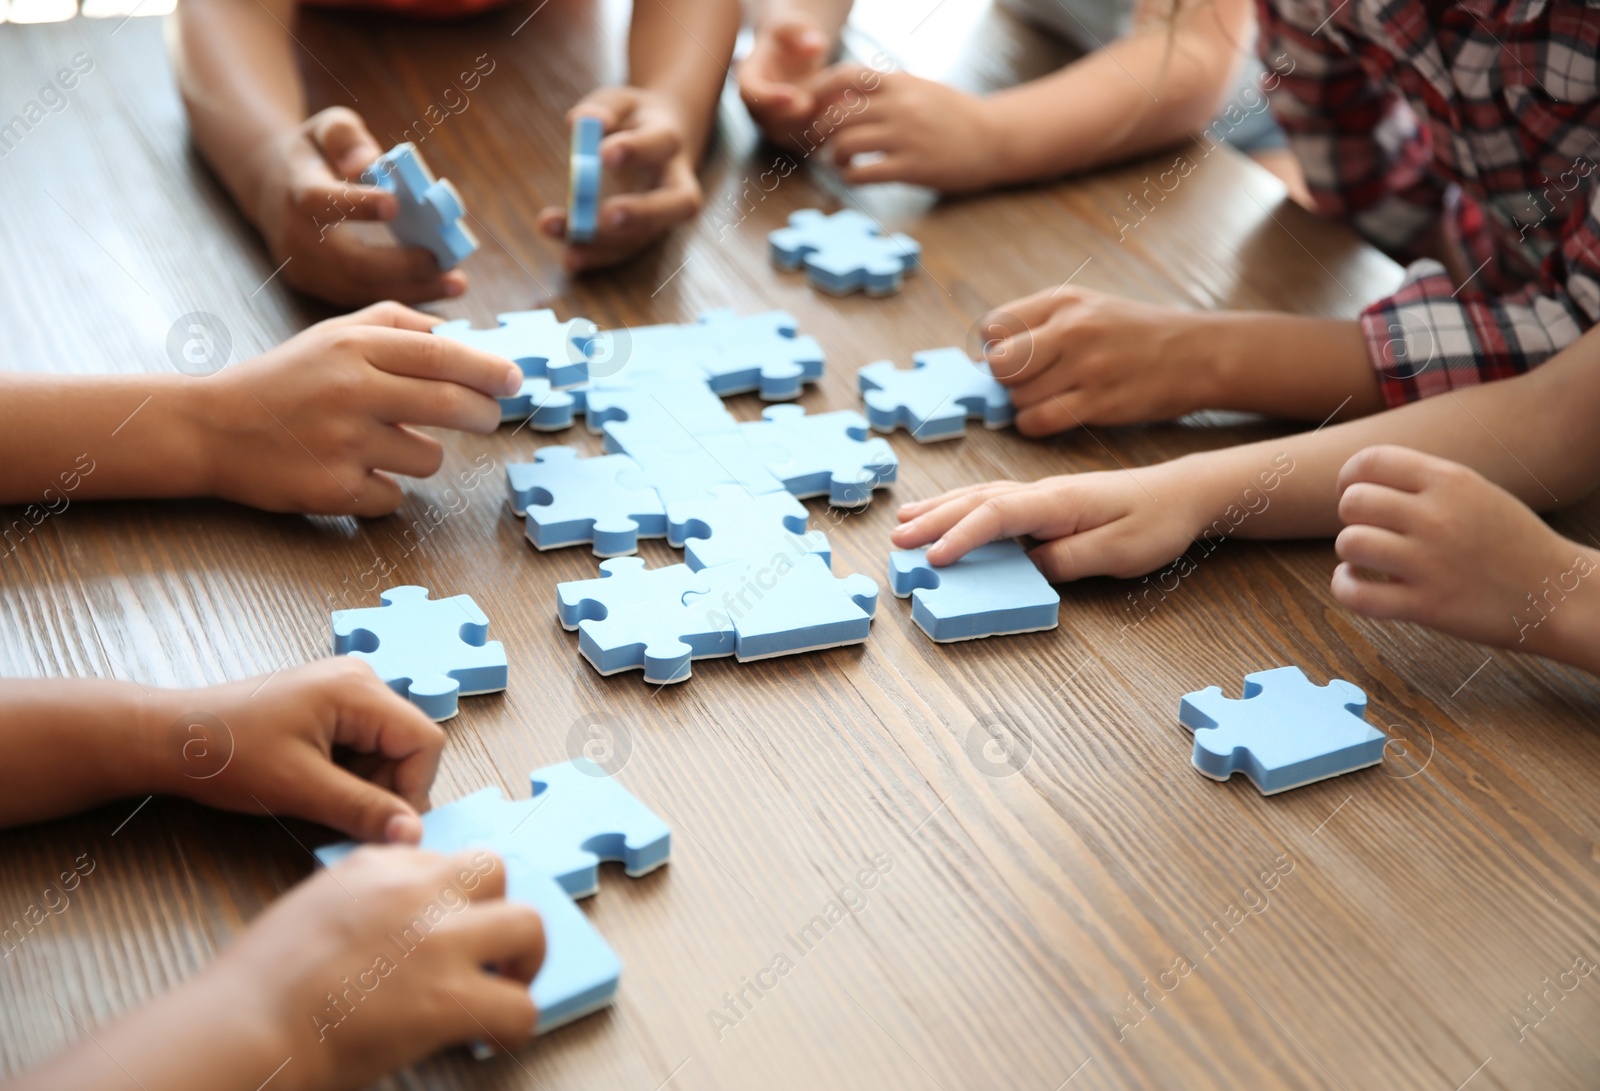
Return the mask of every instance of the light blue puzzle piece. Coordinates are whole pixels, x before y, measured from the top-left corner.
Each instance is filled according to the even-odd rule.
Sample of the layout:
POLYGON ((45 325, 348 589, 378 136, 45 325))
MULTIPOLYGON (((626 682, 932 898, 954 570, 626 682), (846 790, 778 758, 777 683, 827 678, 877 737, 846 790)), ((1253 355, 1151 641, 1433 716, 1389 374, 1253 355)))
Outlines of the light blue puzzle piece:
POLYGON ((1053 629, 1058 626, 1060 597, 1015 541, 1000 541, 979 547, 949 566, 935 568, 925 561, 925 549, 890 553, 889 579, 892 592, 899 598, 913 597, 913 619, 934 642, 948 642, 1053 629))
POLYGON ((469 595, 431 601, 426 587, 398 586, 381 593, 382 606, 334 611, 331 618, 334 654, 348 654, 366 661, 391 689, 408 698, 435 722, 452 718, 458 713, 458 697, 494 692, 506 689, 508 668, 503 644, 487 640, 488 618, 469 595))
POLYGON ((920 261, 920 245, 905 234, 884 235, 874 218, 849 208, 828 216, 813 208, 791 213, 788 226, 769 233, 769 248, 773 261, 785 270, 796 270, 803 264, 813 286, 840 295, 863 289, 868 295, 883 296, 899 290, 904 274, 915 269, 920 261))
POLYGON ((860 643, 868 638, 878 595, 878 584, 862 574, 834 577, 824 556, 792 553, 787 556, 726 564, 700 572, 710 585, 708 590, 685 595, 686 606, 705 611, 713 622, 731 622, 736 636, 735 655, 742 662, 860 643))
POLYGON ((640 466, 644 480, 657 491, 669 509, 675 501, 702 498, 719 485, 735 485, 752 496, 786 492, 784 484, 768 471, 740 433, 702 435, 692 447, 669 442, 627 440, 628 452, 640 466))
POLYGON ((400 212, 389 224, 390 231, 403 246, 420 247, 432 252, 441 270, 450 270, 475 251, 479 244, 473 233, 459 222, 466 212, 456 188, 447 180, 436 180, 412 143, 401 143, 380 156, 361 176, 362 181, 396 195, 400 212))
POLYGON ((617 558, 601 563, 601 578, 557 584, 557 613, 563 628, 580 631, 580 650, 602 676, 642 667, 646 682, 662 684, 684 681, 690 676, 692 659, 732 655, 736 649, 732 623, 711 608, 686 605, 686 595, 712 589, 709 580, 682 564, 647 571, 641 558, 617 558))
POLYGON ((666 532, 665 510, 658 494, 644 482, 637 464, 625 455, 609 455, 581 460, 575 448, 560 446, 538 450, 535 463, 507 464, 507 481, 512 512, 525 517, 526 536, 540 551, 592 542, 594 554, 603 558, 635 553, 639 538, 664 537, 666 532))
POLYGON ((581 318, 558 322, 552 309, 504 313, 497 316, 499 326, 477 330, 464 318, 435 325, 433 333, 510 360, 520 368, 526 377, 547 379, 553 388, 560 389, 582 383, 588 378, 589 356, 600 333, 594 323, 581 318))
POLYGON ((548 380, 541 378, 525 378, 518 394, 508 398, 499 399, 502 421, 527 421, 529 427, 538 431, 559 431, 571 427, 579 408, 579 401, 571 392, 553 390, 548 380))
POLYGON ((589 390, 586 395, 586 418, 590 432, 605 433, 607 450, 631 454, 633 445, 674 445, 684 448, 694 447, 696 436, 736 431, 737 422, 718 397, 701 378, 648 380, 632 387, 589 390))
POLYGON ((669 545, 685 549, 688 566, 696 571, 743 560, 764 565, 779 556, 821 555, 826 565, 832 561, 827 536, 820 531, 807 531, 808 513, 805 506, 785 491, 756 496, 733 484, 713 486, 701 496, 680 499, 667 504, 669 545))
POLYGON ((579 243, 593 242, 597 227, 598 207, 600 198, 602 166, 598 149, 603 135, 603 122, 595 116, 580 116, 574 120, 571 141, 567 236, 569 241, 579 243))
POLYGON ((711 349, 702 360, 713 392, 721 396, 756 390, 765 401, 791 400, 800 396, 804 384, 818 382, 824 371, 824 354, 816 339, 798 334, 798 319, 780 310, 739 317, 728 309, 703 313, 698 320, 711 349))
POLYGON ((808 416, 800 405, 777 405, 764 409, 762 422, 743 422, 738 428, 748 444, 758 452, 765 466, 798 498, 827 495, 832 506, 855 508, 869 504, 873 490, 895 481, 899 462, 887 441, 870 435, 867 419, 850 410, 808 416))
POLYGON ((597 364, 594 371, 614 381, 615 386, 635 387, 647 383, 697 382, 710 383, 709 365, 716 350, 706 337, 704 329, 697 323, 626 327, 600 332, 590 348, 592 359, 605 361, 603 368, 597 364))
POLYGON ((987 428, 996 429, 1009 425, 1015 416, 1008 391, 992 375, 986 362, 970 360, 960 348, 944 348, 914 353, 912 370, 897 369, 889 360, 863 366, 857 376, 872 428, 882 432, 892 432, 898 427, 906 427, 917 441, 925 443, 962 436, 967 418, 981 419, 987 428))
POLYGON ((1242 770, 1263 794, 1272 794, 1380 763, 1388 737, 1365 722, 1366 695, 1351 682, 1335 679, 1325 686, 1312 685, 1298 666, 1286 666, 1246 675, 1242 701, 1226 698, 1216 686, 1185 695, 1180 702, 1179 722, 1194 732, 1193 764, 1203 775, 1223 781, 1242 770))
MULTIPOLYGON (((423 848, 444 853, 482 847, 502 855, 507 869, 506 900, 534 905, 542 915, 547 955, 531 987, 541 1035, 610 1004, 616 995, 622 964, 573 900, 597 893, 600 861, 621 862, 630 878, 645 875, 670 861, 671 835, 666 824, 599 768, 582 759, 533 771, 533 798, 508 802, 492 787, 423 814, 423 848)), ((424 938, 431 925, 425 916, 390 935, 402 959, 424 938)), ((356 849, 347 841, 316 850, 323 865, 333 866, 356 849)))

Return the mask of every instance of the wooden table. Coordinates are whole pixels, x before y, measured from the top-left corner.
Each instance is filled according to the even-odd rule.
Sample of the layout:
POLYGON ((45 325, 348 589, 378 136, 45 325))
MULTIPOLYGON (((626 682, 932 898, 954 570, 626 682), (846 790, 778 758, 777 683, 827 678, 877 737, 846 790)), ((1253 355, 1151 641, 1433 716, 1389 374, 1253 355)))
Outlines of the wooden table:
MULTIPOLYGON (((1226 543, 1153 610, 1133 606, 1136 584, 1097 580, 1067 587, 1059 631, 941 648, 928 642, 886 592, 867 645, 758 663, 700 662, 690 683, 666 689, 592 671, 552 615, 553 584, 596 573, 587 549, 536 554, 491 487, 413 547, 403 536, 445 483, 416 482, 401 513, 378 521, 273 517, 215 503, 87 503, 51 520, 0 568, 1 670, 14 675, 111 676, 156 685, 217 683, 327 654, 329 604, 376 602, 359 584, 376 556, 396 566, 393 580, 476 597, 513 663, 506 694, 463 701, 433 798, 446 801, 489 784, 525 796, 529 768, 566 758, 573 724, 601 722, 632 752, 618 778, 674 827, 672 866, 636 883, 611 869, 587 910, 627 965, 617 1006, 485 1065, 445 1054, 394 1085, 555 1088, 1438 1088, 1594 1087, 1600 1075, 1592 1034, 1600 980, 1558 976, 1578 959, 1598 960, 1595 687, 1575 671, 1349 615, 1329 597, 1330 545, 1226 543), (1382 767, 1266 800, 1241 779, 1223 786, 1196 775, 1175 713, 1179 694, 1284 662, 1359 684, 1396 743, 1382 767), (782 952, 796 965, 719 1032, 711 1015, 782 952), (992 722, 1007 724, 1025 758, 1000 777, 972 741, 992 722), (801 956, 789 941, 842 892, 857 907, 801 956), (1542 1021, 1529 1002, 1548 982, 1578 981, 1542 1021), (870 890, 844 890, 872 866, 883 872, 870 890)), ((836 200, 807 170, 736 206, 773 157, 731 107, 707 174, 712 207, 699 223, 615 274, 568 282, 530 214, 565 194, 563 109, 615 70, 623 11, 552 0, 515 36, 531 5, 444 27, 312 18, 300 30, 317 105, 356 100, 379 134, 399 135, 482 53, 496 65, 466 107, 422 142, 432 165, 464 191, 483 241, 468 298, 438 311, 487 321, 495 312, 545 304, 610 325, 687 319, 705 307, 786 308, 827 348, 829 373, 802 401, 811 410, 854 408, 859 364, 964 341, 983 309, 1063 280, 1184 306, 1269 308, 1347 316, 1398 282, 1394 264, 1281 200, 1281 188, 1249 162, 1216 152, 1121 240, 1111 218, 1172 153, 1092 179, 937 205, 894 191, 870 201, 924 243, 927 267, 890 300, 828 299, 767 265, 764 234, 794 209, 836 200)), ((220 317, 242 359, 320 316, 271 278, 272 264, 192 154, 153 21, 0 27, 0 114, 9 113, 79 50, 96 61, 71 100, 0 160, 0 351, 8 368, 102 371, 167 370, 166 330, 189 311, 220 317)), ((0 835, 0 917, 10 922, 82 853, 97 866, 70 901, 0 961, 0 1067, 13 1072, 193 973, 281 891, 310 872, 317 830, 133 799, 76 819, 0 835)), ((1041 443, 1004 431, 922 448, 896 436, 901 480, 864 513, 841 517, 810 503, 833 541, 836 569, 882 577, 894 503, 972 481, 1133 465, 1273 431, 1237 423, 1088 431, 1041 443)), ((979 14, 968 37, 928 35, 930 63, 992 81, 1043 63, 1014 24, 979 14)), ((447 470, 526 459, 544 441, 599 447, 582 429, 546 438, 507 428, 493 438, 449 437, 447 470)), ((1591 503, 1555 520, 1577 536, 1600 528, 1591 503)), ((641 554, 658 565, 679 555, 651 541, 641 554)), ((731 408, 753 418, 761 403, 744 395, 731 408)))

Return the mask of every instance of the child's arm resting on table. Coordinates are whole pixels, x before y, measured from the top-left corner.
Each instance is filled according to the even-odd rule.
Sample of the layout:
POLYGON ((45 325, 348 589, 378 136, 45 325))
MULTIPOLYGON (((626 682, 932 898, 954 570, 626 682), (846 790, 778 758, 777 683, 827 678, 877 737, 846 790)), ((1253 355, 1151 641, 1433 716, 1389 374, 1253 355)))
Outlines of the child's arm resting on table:
POLYGON ((261 233, 285 283, 337 306, 358 306, 390 298, 412 303, 462 294, 467 283, 460 270, 441 273, 433 256, 424 249, 369 245, 337 227, 346 220, 392 220, 399 211, 395 197, 379 188, 357 184, 361 173, 383 152, 359 115, 344 107, 331 107, 307 119, 305 98, 295 60, 296 47, 289 28, 295 18, 296 0, 184 0, 176 13, 175 33, 169 37, 173 61, 197 148, 228 189, 244 215, 261 233))
POLYGON ((443 455, 438 441, 406 425, 431 425, 487 434, 499 425, 500 410, 493 398, 516 392, 523 377, 509 361, 427 333, 439 320, 394 304, 381 304, 312 327, 269 352, 202 379, 179 375, 75 376, 0 373, 0 503, 30 504, 48 510, 77 499, 214 496, 270 510, 374 516, 394 511, 402 499, 392 473, 424 478, 439 469, 443 455))
POLYGON ((1400 444, 1465 464, 1538 509, 1576 502, 1600 482, 1600 332, 1594 331, 1535 371, 1486 386, 1473 387, 1318 431, 1190 456, 1150 467, 1046 478, 1031 484, 1001 482, 972 486, 902 507, 892 539, 900 549, 927 545, 930 563, 947 564, 994 538, 1027 535, 1043 540, 1032 555, 1045 575, 1058 582, 1096 575, 1137 576, 1174 561, 1199 537, 1291 538, 1333 535, 1340 529, 1339 473, 1359 450, 1379 444, 1400 444))
MULTIPOLYGON (((710 135, 740 22, 739 0, 654 0, 634 5, 629 44, 629 85, 599 89, 584 98, 568 117, 584 114, 601 117, 607 134, 601 145, 602 165, 607 172, 625 172, 635 183, 632 191, 608 197, 600 204, 595 242, 568 245, 564 268, 574 273, 619 262, 647 246, 668 230, 698 213, 705 200, 696 172, 710 135)), ((566 209, 551 206, 539 213, 538 228, 553 238, 566 235, 566 209)))

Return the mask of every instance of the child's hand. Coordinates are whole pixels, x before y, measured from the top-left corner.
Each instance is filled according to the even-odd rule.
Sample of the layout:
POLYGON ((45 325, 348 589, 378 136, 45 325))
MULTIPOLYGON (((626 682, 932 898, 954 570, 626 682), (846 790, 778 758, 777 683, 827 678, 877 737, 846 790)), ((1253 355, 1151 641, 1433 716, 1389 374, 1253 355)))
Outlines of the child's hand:
MULTIPOLYGON (((749 54, 735 66, 734 78, 748 111, 769 140, 788 149, 794 147, 817 115, 817 100, 810 86, 813 78, 821 71, 831 42, 814 21, 795 12, 757 26, 749 54)), ((803 153, 810 150, 802 144, 803 153)))
POLYGON ((1572 651, 1561 647, 1567 621, 1588 609, 1579 604, 1600 595, 1590 584, 1598 563, 1593 552, 1561 537, 1518 499, 1463 465, 1403 447, 1379 446, 1362 450, 1345 463, 1339 478, 1339 515, 1346 525, 1335 542, 1341 562, 1332 579, 1332 593, 1347 608, 1376 618, 1411 620, 1475 642, 1574 660, 1572 651), (1365 577, 1358 568, 1378 574, 1382 579, 1365 577))
POLYGON ((1171 419, 1205 406, 1209 392, 1205 369, 1189 351, 1203 317, 1070 286, 1039 293, 998 308, 979 323, 986 332, 985 355, 997 380, 1008 387, 1016 410, 1016 429, 1026 436, 1044 436, 1088 424, 1112 425, 1171 419))
POLYGON ((407 425, 432 425, 488 435, 498 427, 501 412, 494 399, 516 393, 523 377, 510 361, 427 333, 439 320, 390 302, 317 324, 267 353, 194 384, 206 466, 203 493, 273 511, 379 516, 396 510, 403 496, 391 473, 423 478, 437 471, 444 456, 439 442, 407 425))
POLYGON ((902 524, 890 536, 897 548, 910 549, 930 543, 926 559, 935 566, 948 565, 978 547, 996 539, 1028 536, 1043 540, 1029 555, 1047 578, 1057 583, 1097 575, 1131 577, 1150 572, 1183 554, 1204 522, 1196 507, 1204 491, 1184 482, 1181 461, 1128 471, 1087 473, 1046 478, 1030 484, 1000 481, 957 489, 934 498, 901 506, 897 514, 902 524))
POLYGON ((842 118, 827 138, 834 160, 847 184, 898 182, 927 186, 949 194, 981 190, 1003 182, 1007 175, 1000 138, 1001 128, 988 101, 937 82, 901 72, 883 73, 854 64, 841 64, 817 81, 814 114, 842 118), (851 163, 855 156, 871 154, 873 158, 859 165, 851 163))
POLYGON ((352 232, 337 229, 347 220, 390 221, 399 213, 396 197, 377 187, 355 184, 383 151, 358 115, 345 107, 332 107, 311 117, 273 151, 264 172, 254 215, 275 264, 282 263, 281 277, 295 289, 339 306, 359 306, 387 299, 415 302, 462 295, 466 287, 466 276, 458 270, 442 274, 433 255, 424 249, 369 245, 352 232))
POLYGON ((541 919, 532 907, 503 901, 506 867, 492 852, 471 849, 449 857, 408 847, 363 848, 297 887, 269 908, 204 974, 205 987, 227 996, 277 1034, 279 1054, 271 1063, 293 1056, 291 1086, 309 1089, 356 1088, 453 1044, 482 1040, 508 1050, 524 1045, 534 1033, 537 1015, 528 987, 544 958, 545 942, 541 919))
MULTIPOLYGON (((676 107, 660 93, 634 87, 607 87, 591 93, 569 115, 569 121, 582 114, 601 118, 607 134, 599 147, 603 170, 613 179, 620 177, 631 182, 627 192, 605 198, 599 206, 595 241, 585 244, 569 243, 563 265, 567 272, 574 273, 617 263, 649 245, 672 227, 696 215, 704 202, 686 126, 676 107)), ((538 216, 538 228, 550 237, 563 238, 567 230, 565 206, 545 208, 538 216)))
POLYGON ((419 815, 428 809, 428 793, 436 773, 445 737, 443 730, 377 678, 366 662, 340 655, 256 678, 196 690, 154 691, 147 717, 153 744, 162 747, 167 762, 159 788, 220 809, 257 814, 290 815, 315 821, 362 841, 417 843, 423 835, 419 815))

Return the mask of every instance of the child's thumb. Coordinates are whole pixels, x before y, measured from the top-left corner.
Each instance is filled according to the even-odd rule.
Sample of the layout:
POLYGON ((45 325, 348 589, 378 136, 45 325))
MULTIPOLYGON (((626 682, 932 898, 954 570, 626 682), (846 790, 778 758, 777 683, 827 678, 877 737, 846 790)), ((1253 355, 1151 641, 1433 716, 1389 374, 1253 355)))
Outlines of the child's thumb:
POLYGON ((383 843, 418 843, 422 834, 421 820, 416 811, 401 797, 334 764, 325 762, 320 765, 320 771, 306 781, 307 799, 301 810, 304 817, 340 831, 360 841, 383 843))

